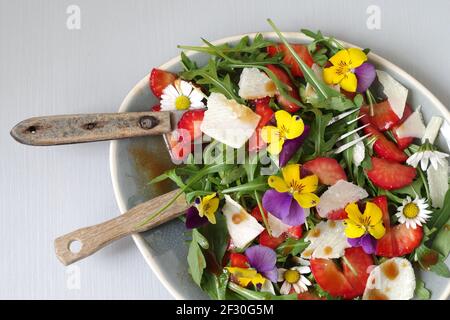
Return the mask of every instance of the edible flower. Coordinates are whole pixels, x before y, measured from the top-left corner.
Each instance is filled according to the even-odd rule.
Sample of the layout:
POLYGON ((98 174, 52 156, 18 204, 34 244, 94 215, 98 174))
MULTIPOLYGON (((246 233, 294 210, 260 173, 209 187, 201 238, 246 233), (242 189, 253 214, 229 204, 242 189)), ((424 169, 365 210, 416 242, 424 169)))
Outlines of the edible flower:
POLYGON ((272 189, 266 191, 262 199, 263 206, 266 210, 285 223, 291 226, 296 226, 304 223, 306 216, 303 208, 310 208, 316 206, 319 202, 319 197, 313 193, 317 190, 318 184, 318 177, 315 175, 309 175, 301 178, 301 166, 298 164, 290 164, 281 169, 283 178, 276 176, 269 176, 268 183, 272 189))
POLYGON ((251 283, 256 286, 258 285, 262 285, 267 280, 263 276, 254 269, 235 267, 226 267, 226 268, 231 274, 232 279, 233 279, 238 282, 239 286, 246 287, 251 283))
POLYGON ((200 89, 195 87, 189 82, 180 79, 176 79, 173 84, 168 85, 163 91, 161 98, 161 111, 181 110, 194 109, 200 109, 206 107, 202 101, 205 97, 205 96, 200 89))
POLYGON ((278 155, 281 151, 286 140, 294 139, 298 137, 303 133, 304 129, 304 125, 303 121, 300 116, 296 115, 291 116, 287 111, 281 110, 276 112, 275 111, 276 126, 267 126, 263 127, 261 132, 261 136, 264 142, 268 144, 267 150, 270 154, 274 155, 278 155))
POLYGON ((193 206, 189 208, 186 214, 186 227, 189 229, 197 228, 205 224, 209 221, 210 223, 215 224, 216 220, 215 214, 219 206, 219 199, 216 193, 211 194, 203 197, 204 198, 198 197, 196 198, 193 206))
POLYGON ((435 170, 437 170, 439 166, 443 166, 444 164, 445 158, 449 157, 449 155, 445 153, 435 150, 432 144, 427 141, 427 142, 422 145, 417 152, 413 154, 407 159, 406 163, 413 167, 417 167, 419 163, 423 171, 427 170, 430 163, 435 170))
POLYGON ((366 253, 370 254, 375 252, 376 243, 375 239, 379 239, 383 237, 386 231, 382 221, 382 211, 377 205, 371 202, 366 202, 364 213, 361 213, 357 203, 350 203, 345 207, 348 217, 344 222, 346 227, 344 231, 350 245, 355 246, 361 246, 366 253))
POLYGON ((255 269, 264 276, 268 279, 273 282, 277 282, 277 272, 276 263, 277 259, 276 254, 274 250, 268 247, 260 245, 256 245, 246 249, 245 254, 248 260, 251 267, 255 269))
POLYGON ((308 291, 308 286, 311 286, 313 284, 303 275, 311 273, 308 261, 300 258, 296 260, 300 262, 300 266, 295 266, 289 269, 281 268, 278 269, 278 282, 283 282, 283 283, 280 289, 280 294, 287 295, 291 293, 292 287, 296 293, 302 293, 308 291))
POLYGON ((426 199, 417 197, 413 200, 409 196, 402 201, 402 206, 398 207, 396 215, 400 223, 405 224, 407 228, 416 229, 418 224, 420 226, 428 220, 432 211, 428 210, 429 205, 426 203, 426 199))
POLYGON ((330 85, 334 85, 339 84, 344 91, 353 92, 363 92, 367 90, 373 82, 376 76, 375 67, 371 64, 366 62, 367 58, 366 54, 361 50, 357 48, 351 48, 347 49, 343 49, 338 52, 328 60, 331 62, 332 66, 324 69, 323 76, 325 82, 330 85))

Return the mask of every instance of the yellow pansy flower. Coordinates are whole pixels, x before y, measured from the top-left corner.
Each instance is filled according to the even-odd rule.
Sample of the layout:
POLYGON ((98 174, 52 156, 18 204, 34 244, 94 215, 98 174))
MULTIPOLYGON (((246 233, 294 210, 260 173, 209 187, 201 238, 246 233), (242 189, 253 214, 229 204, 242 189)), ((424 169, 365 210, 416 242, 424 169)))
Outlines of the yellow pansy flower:
POLYGON ((324 69, 323 74, 324 81, 328 84, 338 84, 345 90, 349 92, 356 92, 358 80, 354 72, 355 68, 359 67, 367 60, 367 56, 363 51, 357 48, 350 48, 341 50, 328 60, 334 65, 324 69))
POLYGON ((381 239, 384 235, 386 230, 382 222, 382 212, 380 208, 375 204, 371 202, 366 202, 366 207, 363 214, 361 213, 357 204, 358 203, 350 203, 344 208, 348 215, 348 219, 345 220, 346 230, 345 228, 345 233, 348 238, 358 238, 368 233, 376 239, 381 239))
POLYGON ((292 116, 287 112, 283 110, 275 112, 275 117, 277 126, 267 126, 263 127, 261 132, 261 136, 264 142, 268 144, 267 148, 268 152, 274 155, 278 155, 281 151, 284 143, 286 139, 294 139, 298 137, 303 133, 304 129, 304 124, 302 119, 297 115, 292 116))
POLYGON ((317 190, 318 184, 318 177, 315 175, 311 175, 301 178, 300 173, 301 164, 290 164, 281 169, 283 178, 276 176, 270 176, 268 180, 269 186, 278 192, 281 193, 289 192, 302 208, 310 208, 316 206, 319 202, 319 197, 313 193, 317 190))
POLYGON ((266 280, 266 278, 265 278, 254 269, 247 268, 231 267, 226 267, 226 268, 231 274, 233 276, 238 280, 240 286, 244 287, 248 286, 249 282, 255 285, 261 284, 262 285, 266 280))
POLYGON ((219 198, 218 198, 216 193, 211 194, 201 198, 200 197, 195 200, 195 205, 199 213, 200 218, 201 217, 206 216, 206 217, 210 223, 215 224, 216 224, 216 219, 215 214, 219 206, 219 198))

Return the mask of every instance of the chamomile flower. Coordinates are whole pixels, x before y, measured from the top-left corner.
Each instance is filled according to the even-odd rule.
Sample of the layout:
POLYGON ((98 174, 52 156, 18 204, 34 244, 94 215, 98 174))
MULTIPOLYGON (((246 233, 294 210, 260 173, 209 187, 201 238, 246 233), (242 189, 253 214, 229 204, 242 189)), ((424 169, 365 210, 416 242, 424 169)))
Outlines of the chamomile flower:
POLYGON ((205 96, 200 89, 195 87, 189 82, 179 79, 178 79, 164 89, 161 98, 161 111, 181 110, 194 109, 200 109, 205 107, 205 106, 202 100, 206 97, 205 96))
POLYGON ((409 157, 406 162, 409 166, 416 167, 420 164, 421 168, 424 171, 428 169, 429 163, 436 171, 439 166, 443 166, 445 163, 445 158, 449 157, 449 155, 445 153, 435 150, 431 144, 427 142, 420 147, 418 151, 409 157))
POLYGON ((432 211, 428 210, 429 205, 426 203, 426 199, 417 197, 413 200, 409 196, 402 202, 402 206, 398 207, 396 215, 400 223, 405 223, 407 228, 416 229, 417 225, 422 226, 430 217, 432 211))
POLYGON ((280 289, 280 294, 286 295, 290 294, 292 287, 296 293, 300 293, 308 291, 308 286, 311 286, 313 284, 303 275, 311 273, 308 261, 301 258, 296 258, 295 262, 299 263, 301 266, 296 266, 289 269, 282 268, 278 268, 278 282, 283 282, 283 283, 280 289))

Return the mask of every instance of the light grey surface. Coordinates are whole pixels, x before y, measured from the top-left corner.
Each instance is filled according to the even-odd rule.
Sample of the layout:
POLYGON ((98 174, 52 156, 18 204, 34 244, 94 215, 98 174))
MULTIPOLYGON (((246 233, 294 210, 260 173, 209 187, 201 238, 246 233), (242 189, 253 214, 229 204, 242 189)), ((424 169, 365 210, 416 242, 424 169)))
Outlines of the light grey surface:
POLYGON ((53 238, 76 228, 96 223, 114 216, 118 211, 113 195, 108 166, 108 142, 48 148, 25 147, 15 143, 9 136, 9 130, 17 121, 36 115, 93 112, 114 112, 128 91, 151 68, 178 54, 176 44, 198 44, 201 36, 212 40, 239 33, 269 30, 264 18, 271 17, 282 30, 294 31, 302 27, 322 30, 339 38, 367 47, 403 68, 427 87, 446 105, 450 105, 448 52, 450 51, 448 14, 450 7, 449 1, 368 1, 364 0, 342 1, 249 1, 186 1, 90 1, 86 0, 60 1, 29 0, 25 1, 0 0, 0 165, 0 298, 135 298, 140 299, 171 298, 149 269, 130 239, 119 241, 88 259, 78 263, 81 289, 69 289, 78 269, 66 270, 53 255, 53 238), (66 25, 66 8, 73 3, 81 8, 81 30, 67 30, 66 25), (377 4, 381 10, 381 30, 368 30, 366 26, 366 7, 377 4))

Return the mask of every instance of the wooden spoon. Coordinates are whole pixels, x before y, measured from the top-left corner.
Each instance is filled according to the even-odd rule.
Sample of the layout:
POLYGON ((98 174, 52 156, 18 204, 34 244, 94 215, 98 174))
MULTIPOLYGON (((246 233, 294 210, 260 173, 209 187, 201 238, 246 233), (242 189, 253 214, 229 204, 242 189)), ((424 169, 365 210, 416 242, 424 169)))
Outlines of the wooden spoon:
POLYGON ((89 256, 110 243, 129 235, 149 230, 166 222, 171 220, 185 212, 189 206, 183 193, 179 194, 181 190, 177 189, 138 205, 127 212, 115 218, 93 226, 82 228, 57 238, 54 243, 57 258, 65 265, 69 265, 79 260, 89 256), (163 206, 164 206, 177 195, 179 195, 174 203, 154 219, 146 224, 142 224, 143 221, 163 206), (78 241, 81 245, 81 249, 77 252, 71 251, 71 244, 78 241))

